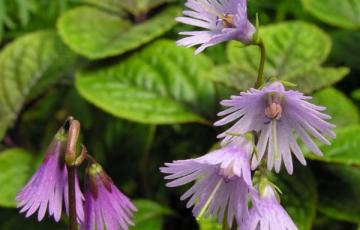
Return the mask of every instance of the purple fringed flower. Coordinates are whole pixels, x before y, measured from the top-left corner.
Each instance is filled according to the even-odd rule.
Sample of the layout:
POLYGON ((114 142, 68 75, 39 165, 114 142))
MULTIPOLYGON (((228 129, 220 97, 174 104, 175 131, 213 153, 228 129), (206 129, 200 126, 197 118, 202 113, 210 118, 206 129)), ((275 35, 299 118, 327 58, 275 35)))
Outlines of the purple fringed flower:
POLYGON ((240 229, 253 230, 297 230, 297 228, 288 214, 280 204, 276 197, 274 189, 270 185, 266 185, 263 192, 260 197, 257 193, 253 194, 252 198, 253 202, 253 206, 250 212, 248 217, 240 229))
POLYGON ((324 120, 332 118, 330 116, 320 112, 327 108, 321 106, 317 106, 306 101, 312 97, 305 96, 300 92, 291 90, 286 91, 282 83, 278 82, 274 82, 261 89, 251 89, 247 92, 243 92, 238 96, 232 96, 230 100, 223 100, 220 104, 231 107, 217 114, 220 116, 227 116, 215 123, 216 126, 224 125, 238 119, 238 121, 229 129, 217 137, 224 138, 223 142, 228 143, 233 138, 231 133, 242 134, 253 131, 259 132, 259 139, 257 145, 258 154, 254 154, 252 160, 252 169, 256 168, 264 155, 267 151, 267 166, 270 171, 275 166, 276 173, 280 171, 282 159, 288 172, 291 175, 293 170, 291 151, 303 165, 306 165, 306 160, 293 134, 294 130, 307 147, 314 153, 320 156, 323 154, 311 138, 313 137, 326 144, 331 144, 323 135, 335 138, 335 134, 332 130, 335 126, 324 120))
POLYGON ((247 0, 187 0, 185 6, 190 9, 183 12, 184 16, 176 19, 177 21, 206 29, 205 31, 192 31, 182 32, 179 34, 188 36, 188 37, 178 40, 177 44, 182 46, 191 47, 197 45, 201 45, 195 52, 196 54, 201 52, 206 48, 213 45, 230 40, 238 40, 246 44, 251 42, 254 34, 256 31, 255 27, 251 24, 247 17, 247 0))
POLYGON ((250 161, 249 157, 252 147, 250 143, 246 142, 242 146, 239 143, 222 148, 195 159, 173 161, 173 163, 166 163, 164 167, 160 168, 161 173, 170 174, 164 178, 172 181, 166 184, 169 187, 177 187, 195 181, 195 184, 185 193, 181 197, 181 201, 190 198, 187 204, 187 208, 194 206, 193 211, 193 216, 200 217, 204 214, 207 216, 212 215, 214 219, 218 216, 218 221, 221 222, 226 218, 229 226, 231 226, 234 218, 235 217, 238 224, 241 223, 248 214, 248 195, 249 191, 252 187, 250 165, 250 161))
POLYGON ((85 219, 80 228, 82 230, 92 230, 107 229, 111 230, 124 229, 124 230, 128 229, 128 225, 134 225, 132 221, 133 213, 136 209, 129 199, 124 194, 119 191, 112 181, 103 170, 99 164, 92 163, 87 170, 87 176, 85 186, 85 201, 84 205, 85 215, 85 219))
MULTIPOLYGON (((63 130, 61 129, 50 144, 46 153, 44 160, 39 168, 27 184, 18 194, 16 198, 18 203, 17 207, 21 208, 20 213, 26 212, 26 218, 38 211, 38 221, 41 221, 44 217, 47 210, 50 216, 54 216, 53 217, 57 223, 60 219, 62 211, 63 199, 65 204, 66 214, 69 210, 68 203, 68 174, 66 166, 64 162, 64 147, 65 143, 63 139, 63 130)), ((83 196, 79 187, 78 181, 76 176, 75 188, 76 190, 76 199, 77 219, 79 223, 83 220, 84 215, 83 210, 83 196)))

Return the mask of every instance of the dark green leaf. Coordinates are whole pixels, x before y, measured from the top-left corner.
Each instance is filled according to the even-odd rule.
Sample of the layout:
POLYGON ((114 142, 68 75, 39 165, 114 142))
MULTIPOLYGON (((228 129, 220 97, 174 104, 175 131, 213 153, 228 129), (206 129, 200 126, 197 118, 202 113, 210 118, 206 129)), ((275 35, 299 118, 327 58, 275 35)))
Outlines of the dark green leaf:
POLYGON ((360 178, 360 169, 358 168, 338 165, 327 165, 320 169, 322 172, 317 174, 318 178, 319 187, 319 207, 320 211, 329 216, 335 219, 339 220, 348 221, 356 223, 360 223, 360 188, 359 184, 360 178))
POLYGON ((332 37, 334 46, 332 51, 331 58, 335 60, 337 63, 344 64, 344 63, 354 69, 359 70, 360 70, 360 54, 359 56, 360 51, 360 47, 359 43, 360 37, 360 32, 358 31, 352 31, 340 30, 332 34, 332 37))
POLYGON ((173 2, 176 0, 122 0, 124 1, 119 1, 122 6, 128 11, 132 13, 133 15, 137 16, 141 14, 145 14, 150 11, 150 10, 159 6, 165 3, 169 2, 173 2))
POLYGON ((104 110, 116 116, 139 122, 155 124, 163 124, 189 122, 205 122, 198 114, 213 114, 214 106, 214 90, 212 84, 201 78, 201 74, 212 66, 211 61, 202 55, 194 56, 192 50, 176 46, 174 42, 165 40, 156 42, 138 54, 133 56, 127 60, 109 67, 96 70, 85 70, 77 73, 76 86, 81 95, 92 103, 104 110))
POLYGON ((16 118, 25 101, 36 96, 66 72, 74 64, 76 57, 62 42, 55 32, 51 31, 40 31, 23 36, 6 46, 0 54, 0 139, 2 138, 6 130, 16 118))
POLYGON ((308 230, 312 229, 312 223, 316 215, 316 211, 318 196, 316 186, 316 181, 310 169, 301 165, 301 167, 298 163, 293 175, 289 175, 285 172, 279 175, 275 176, 274 174, 272 175, 273 179, 272 181, 281 189, 282 193, 280 196, 282 205, 283 205, 297 226, 301 230, 308 230))
POLYGON ((355 29, 360 28, 360 1, 356 0, 301 0, 306 10, 321 20, 332 25, 350 29, 355 29))
POLYGON ((65 42, 75 51, 91 59, 99 59, 119 55, 143 45, 166 32, 174 26, 176 22, 174 18, 179 12, 178 8, 168 8, 163 11, 151 19, 142 23, 134 25, 129 21, 123 18, 118 15, 107 12, 94 7, 82 6, 69 11, 62 15, 58 21, 58 26, 60 34, 65 42))
POLYGON ((0 206, 7 207, 16 207, 16 202, 15 198, 17 194, 25 184, 31 175, 32 171, 32 158, 30 154, 25 151, 21 149, 10 149, 0 153, 0 200, 0 206))
POLYGON ((135 226, 130 229, 137 230, 160 230, 162 229, 163 221, 163 216, 172 214, 171 210, 156 203, 150 200, 142 200, 138 199, 140 200, 135 200, 134 203, 138 210, 135 214, 134 217, 133 221, 135 225, 135 226))

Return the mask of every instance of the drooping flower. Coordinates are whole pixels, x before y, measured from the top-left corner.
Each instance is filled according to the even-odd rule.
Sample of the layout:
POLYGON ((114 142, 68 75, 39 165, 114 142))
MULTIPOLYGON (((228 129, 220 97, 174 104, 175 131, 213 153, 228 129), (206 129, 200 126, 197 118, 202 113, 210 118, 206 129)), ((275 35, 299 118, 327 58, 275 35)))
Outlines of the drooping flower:
MULTIPOLYGON (((20 213, 26 212, 26 217, 29 217, 37 211, 38 213, 37 218, 40 222, 44 217, 47 210, 50 216, 54 216, 53 217, 57 223, 59 221, 61 216, 63 203, 65 203, 66 214, 69 212, 68 201, 68 172, 64 160, 65 142, 64 131, 62 128, 55 137, 49 146, 46 153, 45 158, 39 168, 27 184, 18 194, 16 198, 18 203, 16 207, 21 208, 20 213)), ((84 215, 83 210, 83 196, 80 189, 77 176, 75 182, 76 199, 77 219, 79 223, 83 220, 84 215)))
POLYGON ((267 166, 270 171, 275 166, 276 173, 280 171, 281 163, 283 161, 289 174, 292 174, 293 168, 291 152, 295 155, 298 160, 304 165, 306 165, 306 161, 293 133, 296 133, 308 148, 314 153, 320 156, 323 154, 311 138, 313 137, 326 144, 331 144, 324 136, 325 135, 335 139, 335 134, 332 130, 335 126, 324 120, 332 118, 321 112, 327 108, 321 106, 317 106, 307 101, 311 97, 305 96, 300 92, 291 90, 286 91, 282 83, 278 82, 274 82, 265 86, 261 89, 251 89, 247 92, 243 92, 238 96, 232 96, 230 100, 223 100, 221 104, 230 108, 223 111, 217 115, 225 117, 215 123, 216 126, 224 125, 236 120, 238 120, 231 128, 217 137, 224 138, 223 141, 227 143, 233 138, 231 133, 243 134, 248 132, 255 131, 259 133, 259 138, 257 144, 257 150, 258 154, 254 154, 252 161, 252 169, 256 168, 259 164, 265 153, 267 152, 267 166))
POLYGON ((124 229, 124 230, 128 229, 128 225, 133 225, 132 219, 133 213, 136 209, 129 199, 122 193, 118 189, 113 183, 111 179, 104 171, 101 166, 96 163, 92 163, 87 169, 87 175, 85 183, 85 194, 84 192, 85 199, 84 208, 85 216, 84 221, 81 225, 80 230, 92 230, 107 229, 111 230, 124 229))
POLYGON ((189 190, 182 195, 180 199, 183 200, 190 198, 187 204, 187 208, 194 206, 193 211, 193 216, 200 217, 204 214, 207 216, 211 215, 214 219, 217 217, 219 222, 223 222, 224 218, 231 227, 235 216, 237 224, 241 223, 248 214, 248 195, 249 191, 252 187, 249 155, 252 147, 250 143, 245 143, 242 145, 238 144, 233 144, 214 151, 196 159, 178 160, 171 163, 166 163, 164 167, 160 168, 161 173, 170 174, 164 178, 172 181, 165 184, 169 187, 177 187, 194 181, 195 183, 189 190))
POLYGON ((225 41, 234 40, 238 40, 246 44, 251 42, 254 34, 256 31, 255 27, 251 24, 247 17, 247 0, 187 0, 185 6, 190 9, 183 11, 184 16, 176 19, 178 21, 187 24, 203 28, 206 30, 202 31, 189 31, 179 33, 188 37, 176 41, 178 45, 189 47, 200 45, 200 46, 196 51, 196 53, 200 53, 206 48, 225 41))
POLYGON ((239 229, 254 230, 297 230, 296 226, 286 211, 281 205, 277 199, 275 192, 271 185, 266 185, 262 194, 258 196, 258 193, 253 193, 252 200, 253 207, 251 209, 248 217, 243 223, 239 229))

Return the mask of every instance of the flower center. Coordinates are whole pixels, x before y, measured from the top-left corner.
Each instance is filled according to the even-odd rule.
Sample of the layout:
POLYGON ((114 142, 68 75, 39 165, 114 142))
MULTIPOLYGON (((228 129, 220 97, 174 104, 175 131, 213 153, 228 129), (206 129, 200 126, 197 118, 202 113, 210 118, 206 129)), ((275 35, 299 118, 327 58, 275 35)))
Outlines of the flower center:
POLYGON ((278 120, 281 118, 282 114, 282 107, 280 103, 280 99, 278 95, 276 94, 269 94, 267 98, 267 107, 266 107, 264 112, 266 116, 270 119, 273 119, 278 120))
POLYGON ((234 165, 232 161, 226 168, 220 168, 220 170, 219 174, 224 178, 225 182, 228 182, 236 175, 233 169, 234 167, 234 165))
POLYGON ((228 14, 224 14, 223 19, 222 17, 223 24, 225 28, 233 28, 235 27, 234 22, 234 18, 235 18, 234 14, 230 14, 226 13, 228 14))

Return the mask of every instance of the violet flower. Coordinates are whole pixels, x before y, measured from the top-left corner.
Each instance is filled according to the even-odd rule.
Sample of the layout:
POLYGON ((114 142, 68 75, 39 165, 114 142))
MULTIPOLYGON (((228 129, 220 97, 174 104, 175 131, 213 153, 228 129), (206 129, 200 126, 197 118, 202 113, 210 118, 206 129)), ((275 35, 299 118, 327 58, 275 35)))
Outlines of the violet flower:
POLYGON ((253 206, 250 211, 249 215, 245 222, 240 226, 240 229, 253 230, 297 230, 297 228, 288 214, 280 204, 276 197, 274 189, 270 185, 266 185, 263 192, 260 196, 257 193, 252 195, 253 206))
MULTIPOLYGON (((18 194, 16 198, 18 203, 16 207, 21 208, 20 213, 26 212, 26 217, 29 217, 37 211, 38 213, 37 218, 40 222, 44 217, 47 210, 50 216, 54 216, 53 217, 57 223, 60 220, 63 202, 65 203, 66 214, 69 212, 68 201, 68 172, 64 161, 65 135, 62 128, 55 137, 49 146, 46 153, 45 158, 39 168, 27 184, 18 194)), ((79 223, 83 220, 84 215, 83 210, 83 196, 79 187, 78 181, 76 176, 75 186, 76 192, 76 199, 77 219, 79 223)))
POLYGON ((188 37, 178 40, 176 44, 183 46, 190 47, 200 45, 200 46, 195 52, 196 54, 201 52, 206 48, 225 41, 234 40, 238 40, 246 44, 250 43, 256 30, 254 26, 250 22, 247 17, 247 0, 187 0, 185 6, 190 9, 183 12, 184 16, 176 19, 178 21, 187 24, 203 28, 206 30, 202 31, 193 31, 181 32, 180 34, 188 37))
POLYGON ((180 199, 183 200, 190 198, 186 205, 187 209, 193 206, 193 216, 201 218, 204 213, 206 217, 210 215, 215 219, 218 216, 219 223, 223 223, 224 217, 230 227, 235 217, 238 224, 242 222, 248 213, 248 195, 249 191, 252 187, 249 155, 250 155, 252 147, 248 142, 242 145, 235 144, 216 150, 196 159, 178 160, 171 163, 166 163, 164 167, 160 168, 161 173, 170 174, 164 178, 172 181, 166 184, 169 187, 177 187, 194 181, 195 183, 189 190, 182 195, 180 199))
POLYGON ((323 136, 324 134, 334 139, 336 136, 332 130, 335 126, 325 121, 332 117, 320 112, 327 108, 315 105, 307 101, 312 97, 305 96, 300 92, 291 90, 286 91, 282 83, 278 82, 274 82, 261 89, 251 89, 247 92, 243 92, 238 96, 232 96, 230 100, 223 100, 220 104, 231 107, 217 114, 225 117, 214 124, 217 126, 224 125, 236 120, 238 120, 231 128, 217 137, 224 138, 223 143, 231 142, 232 137, 232 133, 243 134, 253 131, 259 132, 259 139, 257 143, 257 150, 258 154, 254 154, 252 160, 252 168, 255 169, 259 164, 266 151, 267 153, 267 166, 269 171, 275 166, 276 172, 279 172, 282 160, 289 174, 293 173, 293 168, 291 151, 303 165, 306 165, 306 161, 293 133, 294 130, 300 138, 309 149, 314 153, 320 156, 323 154, 311 138, 313 137, 328 145, 331 143, 323 136))
POLYGON ((133 213, 136 209, 129 199, 122 193, 121 193, 113 183, 111 179, 103 170, 101 166, 93 162, 87 169, 87 174, 85 186, 85 201, 84 205, 85 215, 85 219, 80 228, 82 230, 92 230, 107 229, 111 230, 124 229, 128 229, 128 225, 134 225, 132 221, 133 213))

